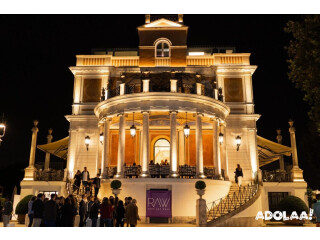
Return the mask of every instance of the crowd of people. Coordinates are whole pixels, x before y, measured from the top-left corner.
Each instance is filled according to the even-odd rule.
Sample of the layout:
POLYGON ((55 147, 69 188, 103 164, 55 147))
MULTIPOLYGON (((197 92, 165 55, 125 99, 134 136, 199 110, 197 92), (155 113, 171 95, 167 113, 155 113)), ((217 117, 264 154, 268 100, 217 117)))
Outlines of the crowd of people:
POLYGON ((42 193, 38 193, 37 197, 33 197, 28 204, 28 210, 29 222, 28 227, 71 227, 75 226, 75 220, 77 215, 79 215, 79 227, 91 226, 94 227, 122 227, 126 226, 135 227, 140 219, 138 213, 137 201, 129 196, 125 198, 124 202, 117 197, 110 196, 109 198, 105 197, 100 201, 97 197, 93 196, 82 195, 79 205, 74 195, 70 195, 66 198, 62 197, 57 197, 56 194, 51 194, 51 199, 46 199, 42 193))

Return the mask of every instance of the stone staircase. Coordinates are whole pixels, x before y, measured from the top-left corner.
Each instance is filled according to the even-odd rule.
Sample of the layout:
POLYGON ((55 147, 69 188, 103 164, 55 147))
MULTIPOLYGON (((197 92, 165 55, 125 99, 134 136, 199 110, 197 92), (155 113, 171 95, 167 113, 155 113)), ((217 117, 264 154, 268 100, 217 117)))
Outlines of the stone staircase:
MULTIPOLYGON (((84 185, 83 187, 82 182, 79 189, 79 191, 78 191, 75 189, 74 188, 73 181, 70 181, 66 183, 66 191, 68 195, 72 195, 76 198, 78 202, 80 202, 82 198, 82 196, 85 192, 84 185)), ((92 196, 94 196, 95 192, 94 188, 92 185, 90 191, 92 196)))
POLYGON ((213 202, 207 204, 207 221, 212 223, 222 217, 226 218, 229 214, 230 217, 236 214, 231 213, 236 213, 245 205, 249 205, 250 200, 257 194, 259 187, 258 183, 253 183, 240 187, 236 184, 232 182, 228 195, 224 197, 213 202))

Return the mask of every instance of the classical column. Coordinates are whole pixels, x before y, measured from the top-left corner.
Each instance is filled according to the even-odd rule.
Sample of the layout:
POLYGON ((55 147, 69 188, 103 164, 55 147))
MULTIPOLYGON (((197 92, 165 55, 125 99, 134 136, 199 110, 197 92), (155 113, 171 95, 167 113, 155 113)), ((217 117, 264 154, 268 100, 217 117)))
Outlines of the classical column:
POLYGON ((202 114, 198 113, 197 112, 196 119, 196 173, 198 178, 205 178, 203 164, 203 149, 202 132, 202 118, 201 120, 202 114))
POLYGON ((142 80, 143 84, 143 92, 149 92, 149 81, 151 80, 147 79, 143 79, 145 80, 142 80))
POLYGON ((32 137, 30 153, 29 162, 29 166, 25 169, 25 173, 24 180, 34 180, 34 178, 35 166, 34 168, 35 161, 36 145, 38 129, 37 126, 39 122, 36 120, 34 120, 33 123, 34 123, 34 127, 32 129, 32 137))
POLYGON ((178 143, 179 149, 179 165, 184 165, 185 163, 185 150, 186 152, 185 143, 185 139, 184 132, 183 128, 180 128, 178 131, 179 145, 178 143))
POLYGON ((252 172, 252 179, 254 179, 259 173, 259 164, 258 157, 257 152, 258 154, 256 135, 257 135, 256 128, 248 128, 248 140, 249 148, 250 160, 252 172))
MULTIPOLYGON (((45 158, 45 162, 44 169, 49 169, 50 165, 50 153, 46 152, 45 158)), ((52 134, 53 130, 51 128, 48 130, 47 141, 48 144, 52 142, 52 138, 53 138, 52 134)))
POLYGON ((125 93, 125 83, 121 83, 120 86, 120 95, 124 95, 125 93))
POLYGON ((101 164, 102 178, 107 178, 108 176, 108 172, 109 156, 109 135, 111 119, 106 119, 104 123, 103 136, 104 136, 103 140, 103 144, 102 159, 101 164))
POLYGON ((119 115, 119 135, 118 146, 118 150, 117 169, 117 173, 115 177, 118 178, 123 178, 124 176, 124 169, 123 169, 125 154, 125 117, 124 113, 123 113, 119 115))
MULTIPOLYGON (((279 159, 280 171, 283 171, 281 172, 285 171, 284 164, 284 160, 283 155, 280 155, 279 159)), ((282 144, 282 140, 281 129, 277 129, 276 132, 277 130, 277 142, 280 144, 282 144)))
POLYGON ((148 177, 149 175, 149 166, 150 158, 149 139, 149 112, 144 111, 143 113, 142 111, 143 116, 143 120, 142 139, 142 172, 140 176, 141 177, 148 177))
POLYGON ((303 170, 299 168, 298 162, 298 158, 297 151, 295 133, 295 129, 293 126, 293 120, 289 120, 289 129, 290 137, 292 152, 292 156, 293 166, 291 172, 292 180, 296 182, 302 182, 304 181, 303 176, 303 170))
POLYGON ((219 134, 219 122, 217 118, 214 118, 213 121, 213 156, 215 171, 215 177, 216 175, 219 179, 221 176, 221 166, 220 151, 219 134))
POLYGON ((225 125, 221 125, 221 132, 223 135, 223 141, 220 145, 221 163, 221 168, 224 169, 224 178, 227 180, 229 180, 228 164, 227 149, 227 140, 226 135, 227 137, 226 131, 226 127, 225 125))
POLYGON ((170 157, 171 173, 171 177, 178 177, 178 162, 177 135, 177 112, 173 111, 171 112, 170 113, 170 142, 171 140, 170 147, 170 157))
POLYGON ((177 92, 177 80, 175 79, 170 79, 170 91, 173 92, 177 92))

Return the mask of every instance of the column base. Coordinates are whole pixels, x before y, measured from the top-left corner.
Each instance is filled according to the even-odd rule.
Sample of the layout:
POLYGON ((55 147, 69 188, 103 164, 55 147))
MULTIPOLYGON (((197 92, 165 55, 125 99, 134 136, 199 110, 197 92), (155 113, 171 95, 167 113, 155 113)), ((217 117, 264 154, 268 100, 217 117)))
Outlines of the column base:
POLYGON ((171 172, 170 177, 173 178, 178 178, 179 176, 180 175, 176 172, 171 172))
POLYGON ((150 177, 149 172, 145 171, 146 172, 142 172, 139 176, 139 178, 146 178, 150 177))
POLYGON ((24 181, 34 181, 34 176, 36 169, 34 166, 28 166, 25 170, 24 181))
POLYGON ((124 174, 120 172, 121 173, 117 173, 114 177, 116 179, 124 178, 124 174))
POLYGON ((304 182, 303 174, 303 170, 301 169, 297 166, 296 166, 292 168, 291 171, 291 177, 293 182, 304 182))
POLYGON ((197 178, 201 179, 205 179, 207 177, 202 173, 198 173, 197 176, 197 178))

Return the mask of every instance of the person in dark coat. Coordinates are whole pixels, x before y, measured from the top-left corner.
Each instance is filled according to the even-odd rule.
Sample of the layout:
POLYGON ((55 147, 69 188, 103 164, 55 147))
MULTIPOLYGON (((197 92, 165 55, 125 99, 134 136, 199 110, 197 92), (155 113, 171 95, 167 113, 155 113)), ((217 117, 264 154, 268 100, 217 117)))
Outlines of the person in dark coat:
POLYGON ((74 177, 73 190, 74 193, 76 190, 78 195, 79 193, 81 182, 82 175, 80 171, 81 170, 78 170, 74 177))
POLYGON ((3 210, 3 221, 4 227, 8 227, 6 226, 8 225, 12 215, 13 209, 13 205, 10 199, 10 197, 6 197, 3 210))
POLYGON ((95 192, 95 197, 97 197, 99 192, 100 186, 101 188, 100 174, 96 174, 98 175, 93 179, 93 183, 95 192))
POLYGON ((136 227, 137 223, 138 219, 139 221, 140 219, 138 212, 138 208, 136 204, 137 203, 136 199, 133 199, 131 203, 127 206, 125 216, 127 224, 129 224, 131 228, 132 227, 136 227))
POLYGON ((86 194, 83 194, 82 197, 82 199, 79 204, 79 212, 80 218, 79 227, 84 227, 86 222, 88 211, 88 205, 87 198, 86 194))
POLYGON ((28 203, 28 212, 29 222, 28 227, 31 227, 33 223, 33 219, 34 213, 32 209, 33 204, 36 199, 36 198, 37 197, 33 196, 28 203))
POLYGON ((65 203, 62 210, 62 226, 67 227, 73 227, 74 225, 75 216, 77 215, 77 207, 74 199, 72 195, 68 195, 70 196, 65 200, 65 203))
POLYGON ((107 197, 105 197, 100 207, 100 227, 112 227, 112 219, 113 207, 107 197))
POLYGON ((241 166, 240 168, 240 164, 237 164, 237 167, 235 173, 234 171, 235 175, 235 182, 238 183, 239 187, 240 188, 242 184, 243 172, 241 166))
POLYGON ((122 200, 119 200, 118 205, 116 209, 116 227, 124 227, 124 223, 125 211, 124 205, 122 200))
POLYGON ((97 223, 99 211, 100 206, 98 198, 96 197, 94 200, 94 204, 91 206, 90 211, 90 218, 92 221, 92 227, 96 227, 97 225, 97 223))
POLYGON ((48 201, 44 203, 44 223, 46 227, 54 227, 56 226, 57 212, 58 207, 56 201, 56 194, 51 194, 51 199, 48 201))
POLYGON ((37 196, 37 198, 34 202, 32 206, 32 209, 34 213, 33 223, 33 227, 40 227, 41 224, 43 219, 44 209, 44 203, 43 203, 45 196, 43 194, 39 193, 37 196))

